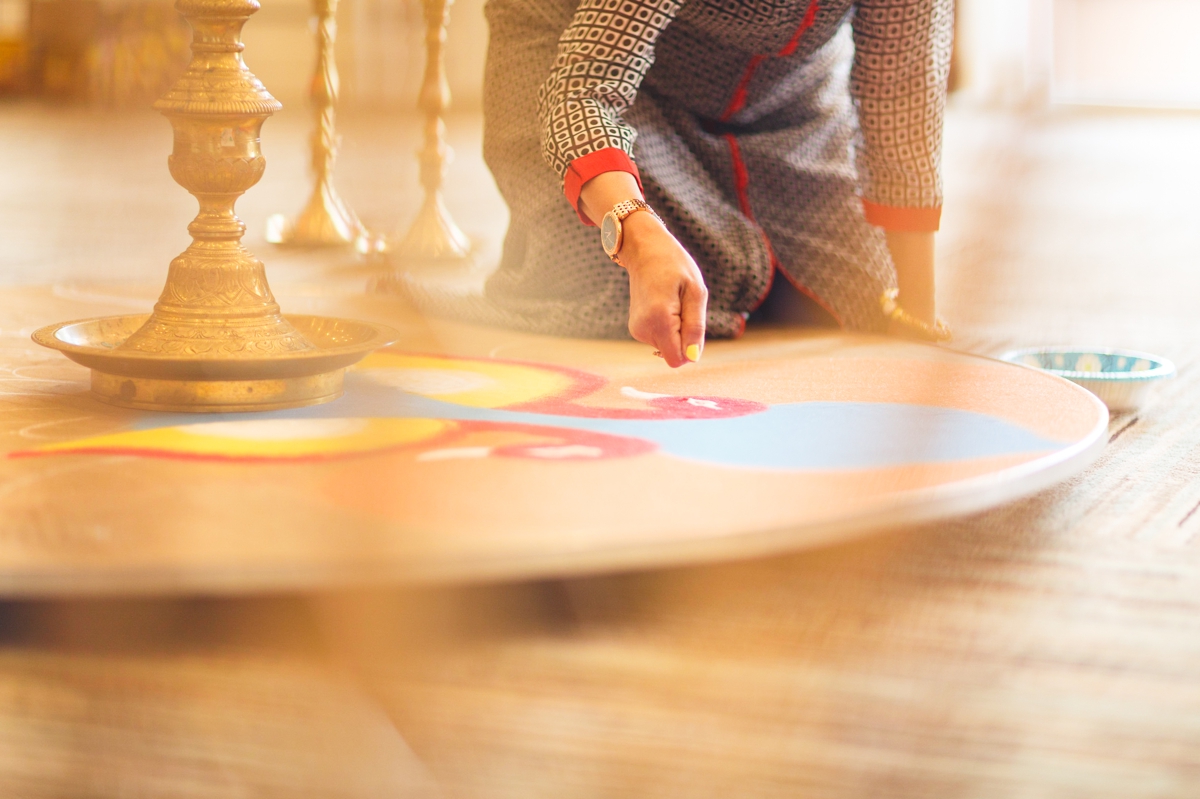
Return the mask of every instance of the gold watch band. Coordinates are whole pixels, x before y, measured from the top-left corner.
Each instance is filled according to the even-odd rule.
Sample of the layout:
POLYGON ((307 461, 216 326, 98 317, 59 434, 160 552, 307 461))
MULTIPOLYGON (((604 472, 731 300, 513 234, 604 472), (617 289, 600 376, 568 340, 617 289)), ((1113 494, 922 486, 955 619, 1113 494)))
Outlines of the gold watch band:
POLYGON ((643 199, 631 198, 617 203, 604 215, 601 225, 601 239, 605 252, 612 261, 620 266, 624 266, 620 259, 619 254, 623 244, 623 221, 635 212, 643 210, 650 214, 662 224, 662 219, 643 199))
POLYGON ((614 205, 610 212, 614 214, 618 220, 623 221, 633 213, 639 210, 645 210, 661 222, 662 220, 650 205, 643 200, 635 198, 622 201, 614 205))

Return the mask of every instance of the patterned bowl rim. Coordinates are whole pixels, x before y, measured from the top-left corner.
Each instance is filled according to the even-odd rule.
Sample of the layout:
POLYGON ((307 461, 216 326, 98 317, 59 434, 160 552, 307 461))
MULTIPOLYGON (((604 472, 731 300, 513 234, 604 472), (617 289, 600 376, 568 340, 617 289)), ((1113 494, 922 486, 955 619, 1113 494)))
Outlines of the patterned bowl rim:
POLYGON ((1037 347, 1011 350, 999 356, 1000 360, 1034 368, 1072 380, 1086 380, 1111 382, 1122 381, 1146 381, 1167 378, 1173 376, 1176 370, 1172 362, 1160 356, 1134 350, 1063 346, 1037 347), (1096 372, 1067 370, 1044 367, 1037 367, 1024 363, 1021 359, 1029 355, 1067 354, 1068 353, 1123 356, 1129 358, 1146 360, 1156 365, 1150 369, 1137 371, 1113 372, 1096 372))

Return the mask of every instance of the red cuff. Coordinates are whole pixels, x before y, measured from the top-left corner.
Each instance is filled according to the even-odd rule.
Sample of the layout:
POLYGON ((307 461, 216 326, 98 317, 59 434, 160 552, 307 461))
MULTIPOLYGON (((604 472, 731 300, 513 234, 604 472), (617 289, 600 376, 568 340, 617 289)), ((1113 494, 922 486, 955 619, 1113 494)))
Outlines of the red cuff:
POLYGON ((595 151, 587 155, 574 159, 570 164, 564 177, 563 191, 566 197, 583 223, 595 227, 594 223, 586 217, 579 207, 579 196, 584 184, 593 178, 605 172, 620 171, 632 174, 637 182, 640 191, 642 187, 639 170, 629 155, 619 148, 610 147, 595 151))
POLYGON ((908 232, 936 232, 940 226, 941 206, 926 208, 912 208, 881 205, 862 199, 862 204, 866 219, 870 224, 893 231, 908 232))

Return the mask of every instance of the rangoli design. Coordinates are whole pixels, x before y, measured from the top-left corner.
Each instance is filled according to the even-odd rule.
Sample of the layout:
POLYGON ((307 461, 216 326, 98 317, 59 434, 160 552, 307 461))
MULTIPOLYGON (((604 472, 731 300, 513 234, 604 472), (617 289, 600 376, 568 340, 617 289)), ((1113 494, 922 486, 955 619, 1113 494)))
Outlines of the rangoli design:
POLYGON ((400 450, 412 451, 418 461, 500 458, 571 462, 660 454, 727 467, 794 470, 871 469, 915 463, 947 462, 1018 454, 1032 456, 1068 446, 997 417, 961 409, 886 402, 801 402, 770 405, 730 397, 665 395, 626 385, 619 386, 620 403, 598 401, 596 394, 610 385, 605 378, 568 368, 525 362, 414 354, 386 350, 372 355, 347 374, 347 395, 333 404, 261 414, 230 414, 218 418, 185 414, 145 414, 129 430, 9 453, 11 458, 91 454, 234 462, 304 462, 365 457, 400 450))

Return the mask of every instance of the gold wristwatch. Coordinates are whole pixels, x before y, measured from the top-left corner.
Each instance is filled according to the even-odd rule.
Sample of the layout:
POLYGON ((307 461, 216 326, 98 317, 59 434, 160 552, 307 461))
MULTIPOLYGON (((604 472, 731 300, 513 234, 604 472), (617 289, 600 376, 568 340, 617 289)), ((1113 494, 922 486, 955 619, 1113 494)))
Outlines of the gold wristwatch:
POLYGON ((630 199, 618 203, 606 213, 602 220, 601 227, 601 241, 604 251, 612 261, 620 265, 619 254, 623 244, 623 221, 636 211, 643 210, 648 212, 661 222, 661 218, 657 214, 646 202, 640 199, 630 199))

